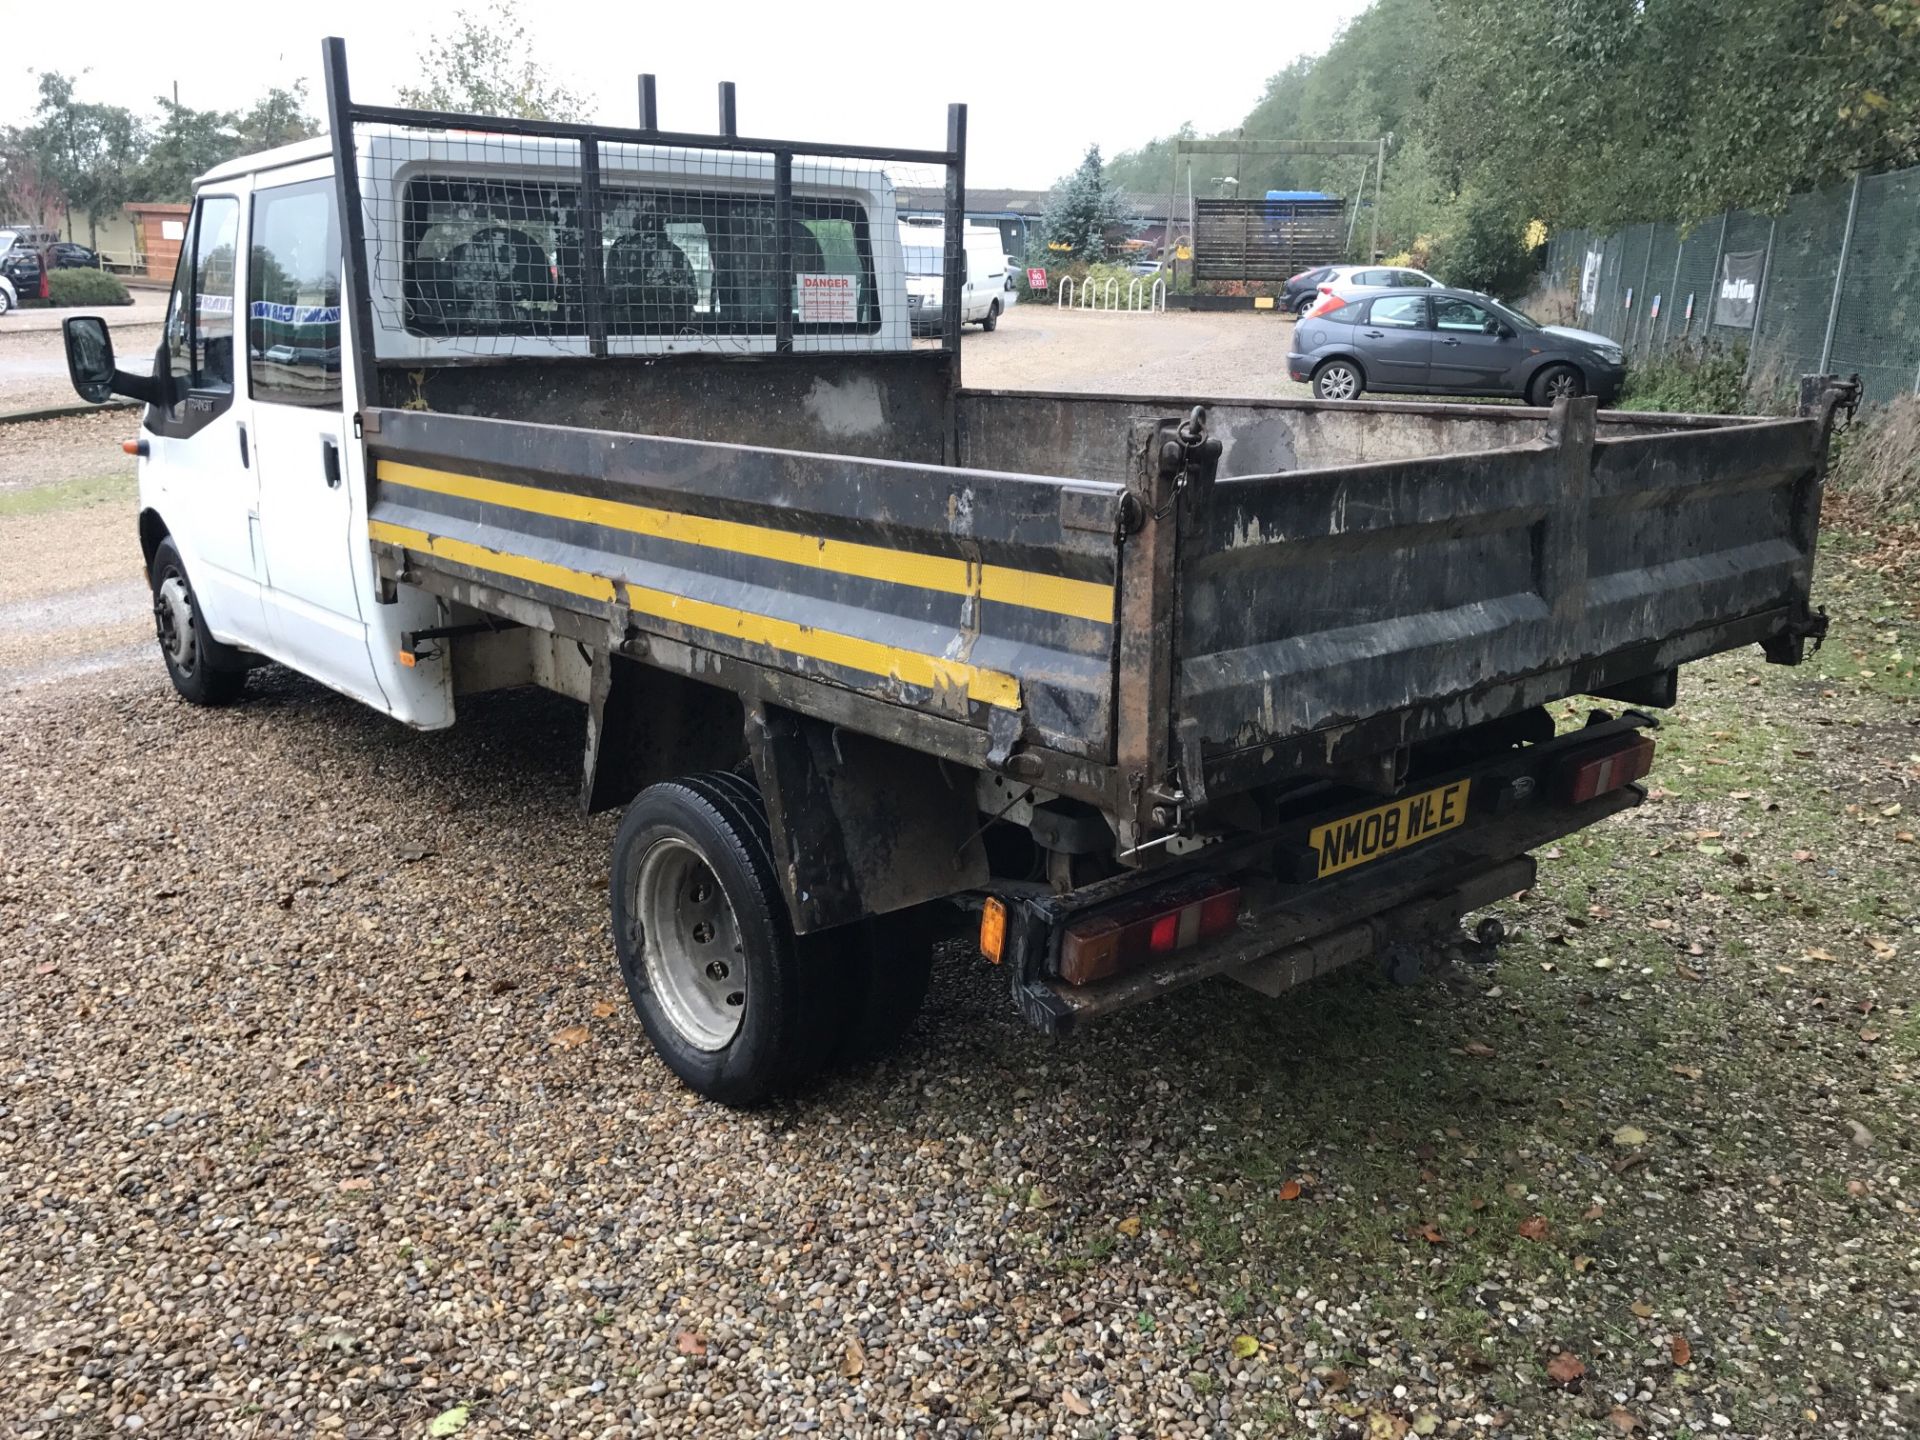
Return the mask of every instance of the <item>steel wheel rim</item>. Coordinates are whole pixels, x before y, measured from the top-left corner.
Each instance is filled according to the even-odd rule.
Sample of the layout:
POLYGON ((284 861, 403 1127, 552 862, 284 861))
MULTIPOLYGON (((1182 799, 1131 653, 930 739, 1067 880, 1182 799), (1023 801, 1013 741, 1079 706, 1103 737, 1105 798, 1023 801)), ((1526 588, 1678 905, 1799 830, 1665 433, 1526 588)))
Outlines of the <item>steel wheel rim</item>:
POLYGON ((158 640, 167 659, 183 674, 192 674, 197 662, 197 640, 192 622, 191 598, 184 579, 177 574, 168 574, 156 593, 154 610, 158 640))
POLYGON ((739 926, 734 911, 702 853, 687 840, 664 836, 647 847, 634 876, 631 913, 635 917, 648 985, 670 1024, 687 1043, 703 1051, 718 1051, 732 1041, 744 1017, 747 977, 739 926))
POLYGON ((1351 398, 1356 388, 1357 380, 1353 371, 1346 366, 1335 365, 1322 372, 1319 388, 1322 398, 1338 400, 1351 398))

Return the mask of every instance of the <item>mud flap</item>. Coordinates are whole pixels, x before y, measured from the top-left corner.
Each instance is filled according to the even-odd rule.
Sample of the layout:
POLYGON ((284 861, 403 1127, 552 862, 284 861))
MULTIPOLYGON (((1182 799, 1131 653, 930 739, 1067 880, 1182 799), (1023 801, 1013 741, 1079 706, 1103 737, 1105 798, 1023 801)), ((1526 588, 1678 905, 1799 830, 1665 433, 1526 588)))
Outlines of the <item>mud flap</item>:
POLYGON ((924 754, 776 706, 757 703, 747 713, 747 741, 770 823, 776 862, 797 932, 806 934, 982 886, 988 878, 987 856, 980 839, 974 773, 924 754))

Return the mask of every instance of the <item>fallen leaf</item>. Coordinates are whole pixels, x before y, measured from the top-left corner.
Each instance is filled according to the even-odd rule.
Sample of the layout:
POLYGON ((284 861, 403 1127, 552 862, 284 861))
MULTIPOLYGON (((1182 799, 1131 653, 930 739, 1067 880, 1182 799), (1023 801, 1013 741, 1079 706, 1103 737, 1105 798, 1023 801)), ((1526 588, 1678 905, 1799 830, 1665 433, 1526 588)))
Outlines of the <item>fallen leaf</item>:
POLYGON ((1523 1238, 1533 1241, 1539 1241, 1545 1239, 1549 1228, 1548 1223, 1544 1217, 1536 1215, 1520 1223, 1518 1227, 1518 1234, 1523 1238))
POLYGON ((1575 1257, 1573 1263, 1576 1273, 1584 1273, 1591 1268, 1594 1262, 1593 1257, 1582 1255, 1575 1257))
POLYGON ((1415 1232, 1416 1236, 1431 1244, 1437 1245, 1446 1243, 1444 1238, 1436 1227, 1431 1223, 1427 1223, 1418 1228, 1415 1232))
POLYGON ((1847 1119, 1845 1123, 1848 1129, 1852 1143, 1860 1148, 1867 1149, 1872 1148, 1874 1141, 1873 1133, 1862 1123, 1853 1119, 1847 1119))
POLYGON ((676 1334, 676 1348, 680 1354, 690 1356, 701 1356, 707 1354, 707 1342, 703 1337, 690 1330, 682 1330, 676 1334))
POLYGON ((1549 1361, 1546 1368, 1549 1378, 1561 1385, 1571 1388, 1577 1388, 1587 1372, 1583 1362, 1568 1352, 1559 1352, 1549 1361))
POLYGON ((1037 1184, 1031 1188, 1027 1198, 1029 1208, 1044 1210, 1058 1206, 1058 1198, 1043 1185, 1037 1184))
POLYGON ((1130 1238, 1137 1238, 1141 1232, 1142 1224, 1139 1215, 1131 1215, 1117 1222, 1116 1229, 1122 1234, 1130 1238))
POLYGON ((843 1375, 849 1378, 857 1377, 863 1372, 865 1361, 865 1350, 857 1336, 849 1339, 841 1367, 843 1375))
POLYGON ((1691 1358, 1690 1344, 1686 1336, 1681 1334, 1675 1334, 1671 1337, 1670 1346, 1672 1362, 1676 1367, 1684 1367, 1690 1364, 1691 1358))
POLYGON ((575 1025, 558 1030, 552 1037, 553 1043, 561 1048, 574 1048, 587 1042, 591 1037, 591 1032, 586 1025, 575 1025))
POLYGON ((1706 978, 1702 973, 1683 964, 1675 964, 1675 970, 1678 975, 1688 980, 1697 982, 1702 981, 1706 978))
POLYGON ((1635 1301, 1630 1306, 1631 1312, 1640 1319, 1652 1318, 1655 1309, 1646 1301, 1635 1301))
POLYGON ((1349 1372, 1341 1367, 1329 1371, 1325 1378, 1325 1384, 1328 1392, 1337 1394, 1346 1391, 1351 1383, 1351 1377, 1349 1372))
POLYGON ((342 1191, 367 1191, 372 1189, 373 1185, 372 1179, 368 1177, 352 1177, 339 1182, 338 1189, 342 1191))
POLYGON ((1898 955, 1898 947, 1881 938, 1871 936, 1866 939, 1868 945, 1877 958, 1888 959, 1898 955))
POLYGON ((1231 1343, 1231 1352, 1234 1357, 1242 1360, 1251 1358, 1259 1352, 1259 1341, 1248 1333, 1235 1336, 1231 1343))
POLYGON ((1623 1124, 1614 1131, 1612 1137, 1613 1143, 1624 1148, 1636 1147, 1646 1144, 1648 1138, 1646 1132, 1638 1127, 1630 1124, 1623 1124))
POLYGON ((1897 843, 1908 844, 1914 844, 1916 840, 1914 832, 1903 830, 1896 832, 1894 838, 1897 843))
POLYGON ((1639 1427, 1639 1421, 1635 1416, 1623 1408, 1614 1407, 1608 1417, 1611 1424, 1622 1434, 1630 1434, 1639 1427))
POLYGON ((1086 1401, 1071 1387, 1064 1387, 1061 1394, 1062 1403, 1068 1410, 1077 1416, 1083 1417, 1090 1416, 1093 1412, 1092 1406, 1086 1401))
POLYGON ((1612 957, 1598 957, 1591 962, 1592 968, 1599 970, 1610 970, 1616 967, 1617 961, 1612 957))
POLYGON ((1823 947, 1814 947, 1804 951, 1804 958, 1821 962, 1834 962, 1837 958, 1823 947))
POLYGON ((1599 1219, 1604 1215, 1606 1207, 1602 1204, 1596 1203, 1588 1208, 1583 1214, 1582 1219, 1588 1221, 1599 1219))
POLYGON ((435 1440, 457 1434, 466 1428, 470 1417, 470 1407, 463 1403, 439 1413, 430 1423, 427 1429, 427 1435, 435 1440))
POLYGON ((595 1003, 592 1007, 592 1013, 597 1018, 607 1018, 617 1013, 619 1007, 615 1001, 602 1000, 595 1003))
POLYGON ((1891 818, 1901 813, 1902 807, 1899 802, 1894 802, 1883 807, 1880 811, 1881 816, 1891 818))
POLYGON ((1684 1078, 1695 1081, 1702 1079, 1705 1071, 1700 1067, 1675 1064, 1669 1067, 1671 1072, 1684 1078))
POLYGON ((1801 849, 1792 852, 1792 859, 1799 863, 1810 863, 1816 858, 1813 851, 1801 849))
POLYGON ((1302 1185, 1296 1180, 1290 1179, 1282 1184, 1278 1192, 1278 1198, 1282 1201, 1292 1201, 1298 1199, 1302 1193, 1302 1185))
POLYGON ((1480 1041, 1469 1041, 1463 1047, 1464 1053, 1471 1057, 1485 1059, 1493 1058, 1497 1053, 1494 1048, 1480 1041))
POLYGON ((1433 1412, 1427 1411, 1416 1415, 1411 1423, 1412 1432, 1419 1437, 1431 1437, 1438 1431, 1440 1424, 1440 1417, 1433 1412))
POLYGON ((429 847, 415 844, 405 844, 396 848, 395 853, 398 858, 404 862, 414 863, 433 856, 436 852, 429 847))

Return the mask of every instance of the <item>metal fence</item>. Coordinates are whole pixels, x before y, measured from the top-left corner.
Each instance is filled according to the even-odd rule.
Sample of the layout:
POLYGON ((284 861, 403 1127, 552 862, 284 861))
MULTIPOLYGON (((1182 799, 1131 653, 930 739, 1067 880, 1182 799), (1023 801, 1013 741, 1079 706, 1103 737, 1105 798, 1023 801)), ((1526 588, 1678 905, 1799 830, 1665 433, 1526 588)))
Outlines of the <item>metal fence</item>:
POLYGON ((1619 339, 1631 356, 1642 358, 1686 345, 1746 352, 1748 380, 1756 384, 1788 383, 1804 372, 1860 373, 1869 403, 1882 403, 1903 392, 1920 393, 1920 167, 1856 179, 1794 198, 1777 216, 1735 211, 1688 225, 1642 223, 1605 236, 1574 230, 1549 239, 1548 279, 1578 296, 1579 324, 1619 339))

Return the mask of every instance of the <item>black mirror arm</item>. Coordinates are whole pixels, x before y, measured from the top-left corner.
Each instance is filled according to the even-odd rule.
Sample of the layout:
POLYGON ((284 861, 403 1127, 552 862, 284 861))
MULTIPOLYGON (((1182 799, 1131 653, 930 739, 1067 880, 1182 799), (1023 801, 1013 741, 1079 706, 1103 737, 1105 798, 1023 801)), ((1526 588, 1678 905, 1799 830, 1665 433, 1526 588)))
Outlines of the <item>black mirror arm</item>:
POLYGON ((176 387, 171 376, 166 374, 140 375, 115 368, 110 386, 112 393, 163 408, 172 408, 181 397, 175 393, 176 387))

